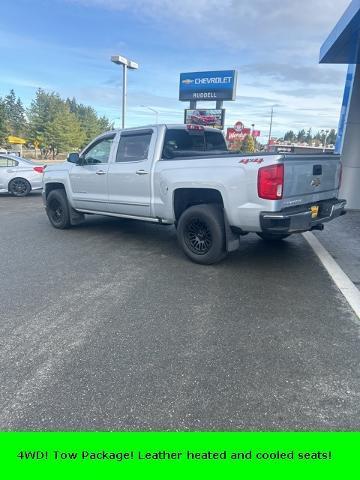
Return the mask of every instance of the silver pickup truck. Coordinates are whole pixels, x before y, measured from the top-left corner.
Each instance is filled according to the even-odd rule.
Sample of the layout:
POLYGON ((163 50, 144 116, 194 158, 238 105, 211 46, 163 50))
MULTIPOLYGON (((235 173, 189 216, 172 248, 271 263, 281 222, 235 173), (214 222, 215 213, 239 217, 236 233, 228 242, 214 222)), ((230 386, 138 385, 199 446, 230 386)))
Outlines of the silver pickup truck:
POLYGON ((266 241, 279 241, 294 233, 323 228, 323 224, 344 213, 345 201, 338 199, 341 171, 340 157, 336 155, 292 155, 259 153, 248 155, 229 152, 221 132, 213 128, 194 125, 157 125, 144 127, 110 131, 99 136, 80 153, 70 153, 67 162, 46 167, 43 178, 43 198, 49 220, 54 227, 64 229, 82 222, 86 214, 96 214, 137 219, 165 224, 175 224, 180 245, 189 259, 202 264, 212 264, 222 259, 228 252, 239 248, 239 237, 253 231, 266 241))

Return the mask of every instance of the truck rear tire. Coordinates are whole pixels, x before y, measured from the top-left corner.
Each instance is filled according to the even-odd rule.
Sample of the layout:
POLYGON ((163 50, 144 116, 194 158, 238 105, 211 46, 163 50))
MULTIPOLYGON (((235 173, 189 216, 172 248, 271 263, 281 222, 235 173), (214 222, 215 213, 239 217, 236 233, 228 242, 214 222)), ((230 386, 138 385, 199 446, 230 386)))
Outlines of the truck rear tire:
POLYGON ((226 256, 225 243, 225 229, 223 212, 221 206, 214 204, 200 204, 189 207, 181 215, 177 227, 177 234, 179 243, 184 252, 190 259, 196 263, 208 265, 218 262, 226 256))
POLYGON ((69 207, 65 191, 62 189, 56 189, 51 191, 47 197, 46 206, 46 212, 51 224, 56 228, 61 229, 65 229, 70 228, 71 224, 70 215, 70 207, 69 207))
POLYGON ((290 234, 279 234, 263 232, 258 232, 257 235, 264 240, 269 242, 273 242, 280 241, 290 236, 290 234))

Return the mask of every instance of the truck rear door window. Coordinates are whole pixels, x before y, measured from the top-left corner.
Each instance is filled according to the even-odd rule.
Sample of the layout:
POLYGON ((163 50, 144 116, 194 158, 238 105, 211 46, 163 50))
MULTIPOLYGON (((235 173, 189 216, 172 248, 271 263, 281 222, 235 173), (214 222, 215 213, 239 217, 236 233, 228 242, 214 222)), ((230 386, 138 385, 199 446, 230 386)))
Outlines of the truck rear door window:
POLYGON ((210 150, 218 150, 227 151, 226 143, 221 132, 213 131, 215 132, 205 131, 190 131, 182 129, 168 129, 165 135, 163 151, 163 158, 168 159, 181 156, 181 153, 188 154, 193 151, 195 156, 197 152, 204 152, 210 150))
POLYGON ((215 131, 205 131, 206 149, 206 151, 216 150, 219 151, 228 151, 226 143, 222 133, 215 131))
POLYGON ((144 160, 148 158, 148 153, 152 135, 152 131, 148 131, 143 133, 130 133, 122 134, 120 138, 119 144, 116 157, 116 162, 126 162, 139 161, 144 160))

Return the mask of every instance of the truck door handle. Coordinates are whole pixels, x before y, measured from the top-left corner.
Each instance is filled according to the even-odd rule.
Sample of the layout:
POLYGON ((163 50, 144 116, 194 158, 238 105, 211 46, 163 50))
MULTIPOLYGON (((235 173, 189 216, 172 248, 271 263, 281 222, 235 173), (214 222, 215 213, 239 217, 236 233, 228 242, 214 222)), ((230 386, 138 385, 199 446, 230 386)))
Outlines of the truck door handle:
POLYGON ((105 175, 106 173, 106 172, 102 170, 99 170, 95 172, 97 175, 105 175))
POLYGON ((135 174, 140 175, 146 175, 150 172, 148 172, 142 169, 139 170, 135 172, 137 173, 135 174))

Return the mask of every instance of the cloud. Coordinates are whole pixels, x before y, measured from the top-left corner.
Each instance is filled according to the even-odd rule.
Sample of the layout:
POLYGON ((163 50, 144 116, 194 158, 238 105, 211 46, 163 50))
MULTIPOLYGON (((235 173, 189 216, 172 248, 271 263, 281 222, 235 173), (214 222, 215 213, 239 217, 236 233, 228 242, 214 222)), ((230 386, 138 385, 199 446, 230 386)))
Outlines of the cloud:
POLYGON ((21 78, 21 79, 15 76, 6 76, 2 75, 1 79, 1 83, 9 85, 11 88, 16 87, 23 87, 27 88, 36 89, 41 88, 47 90, 53 90, 53 88, 50 84, 46 83, 39 79, 21 78))
MULTIPOLYGON (((274 90, 274 92, 280 95, 285 96, 300 98, 311 98, 313 99, 319 97, 337 98, 341 95, 342 91, 341 87, 337 89, 326 89, 319 87, 320 88, 314 87, 306 87, 302 88, 286 89, 278 90, 274 90)), ((308 109, 303 109, 304 112, 308 109)))
POLYGON ((241 70, 242 73, 257 77, 269 77, 273 79, 288 82, 296 82, 305 85, 315 84, 334 85, 343 85, 345 76, 343 67, 330 66, 324 65, 298 65, 279 63, 253 63, 255 64, 242 65, 241 70))
MULTIPOLYGON (((62 67, 56 71, 44 61, 36 73, 28 72, 29 79, 49 70, 46 80, 63 94, 77 97, 81 102, 93 104, 99 111, 113 118, 120 116, 121 94, 120 72, 108 61, 115 47, 139 61, 141 67, 136 74, 129 76, 129 124, 135 125, 152 121, 152 113, 139 106, 143 104, 159 109, 161 121, 182 121, 182 111, 188 105, 177 101, 179 72, 204 69, 236 68, 239 72, 239 82, 237 102, 226 102, 226 118, 229 125, 238 118, 248 124, 255 122, 263 132, 268 128, 270 107, 275 104, 274 133, 280 135, 289 128, 336 126, 341 99, 341 93, 345 75, 343 67, 318 65, 318 53, 321 45, 349 3, 349 0, 249 0, 54 0, 72 12, 73 6, 86 7, 86 16, 99 22, 99 31, 94 29, 94 49, 79 35, 71 46, 60 43, 53 45, 51 35, 45 45, 41 36, 39 41, 15 36, 10 41, 0 33, 0 46, 6 49, 7 42, 19 50, 30 41, 34 50, 40 49, 46 56, 50 48, 55 50, 62 67), (118 22, 119 28, 111 28, 111 36, 104 35, 104 25, 110 30, 105 20, 110 17, 118 22), (73 75, 74 65, 84 73, 79 76, 73 75), (125 29, 121 29, 122 19, 126 19, 125 29)), ((78 29, 87 28, 85 21, 78 29)))
POLYGON ((284 60, 309 58, 309 55, 317 59, 319 48, 337 20, 349 4, 349 0, 305 0, 301 1, 267 0, 253 0, 249 1, 229 0, 199 0, 195 2, 191 0, 66 0, 70 2, 90 7, 129 12, 141 19, 147 18, 156 24, 160 24, 171 34, 177 31, 182 31, 184 27, 191 36, 191 41, 201 41, 203 46, 213 47, 214 43, 234 49, 237 53, 250 49, 255 57, 272 60, 278 58, 280 53, 284 60))

